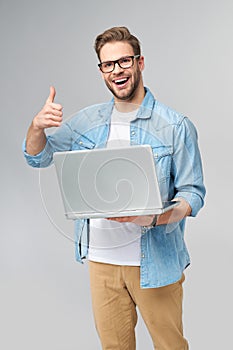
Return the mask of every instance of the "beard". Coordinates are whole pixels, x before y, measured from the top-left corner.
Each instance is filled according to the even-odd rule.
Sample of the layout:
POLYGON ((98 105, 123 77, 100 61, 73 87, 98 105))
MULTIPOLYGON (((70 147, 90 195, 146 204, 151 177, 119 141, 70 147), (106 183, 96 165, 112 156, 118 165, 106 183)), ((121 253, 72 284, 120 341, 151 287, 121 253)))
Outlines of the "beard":
MULTIPOLYGON (((134 83, 132 83, 129 90, 125 91, 125 94, 119 93, 110 85, 108 81, 105 80, 105 83, 108 88, 114 96, 115 97, 119 100, 124 101, 128 101, 132 100, 136 93, 140 82, 141 76, 141 72, 138 67, 137 69, 133 75, 134 79, 134 83)), ((124 92, 124 90, 121 91, 124 92)))

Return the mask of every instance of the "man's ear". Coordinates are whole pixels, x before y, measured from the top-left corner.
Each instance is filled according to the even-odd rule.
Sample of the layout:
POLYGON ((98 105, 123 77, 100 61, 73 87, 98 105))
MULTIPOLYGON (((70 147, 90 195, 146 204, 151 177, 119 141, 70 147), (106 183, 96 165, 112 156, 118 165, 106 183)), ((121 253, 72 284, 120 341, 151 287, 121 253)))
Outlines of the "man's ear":
POLYGON ((141 71, 143 71, 145 66, 144 56, 140 56, 139 60, 138 58, 138 62, 140 70, 141 71))

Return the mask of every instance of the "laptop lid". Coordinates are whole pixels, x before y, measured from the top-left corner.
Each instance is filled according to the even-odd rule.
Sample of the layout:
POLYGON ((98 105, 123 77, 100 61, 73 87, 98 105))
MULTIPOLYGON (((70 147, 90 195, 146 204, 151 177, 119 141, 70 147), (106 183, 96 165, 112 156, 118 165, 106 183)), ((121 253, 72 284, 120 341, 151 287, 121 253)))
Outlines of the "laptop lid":
MULTIPOLYGON (((153 214, 159 214, 167 210, 171 209, 171 207, 164 208, 161 199, 152 150, 149 145, 142 145, 138 146, 131 146, 123 148, 105 148, 101 149, 59 152, 54 153, 54 161, 59 184, 65 210, 65 214, 68 219, 131 216, 153 214)), ((173 202, 173 206, 177 204, 173 202)))

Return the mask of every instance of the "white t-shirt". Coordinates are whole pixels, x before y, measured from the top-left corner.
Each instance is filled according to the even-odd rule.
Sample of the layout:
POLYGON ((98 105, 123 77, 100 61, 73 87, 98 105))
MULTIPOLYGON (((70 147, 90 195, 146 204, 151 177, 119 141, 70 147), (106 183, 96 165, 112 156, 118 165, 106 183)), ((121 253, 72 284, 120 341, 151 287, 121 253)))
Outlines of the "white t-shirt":
MULTIPOLYGON (((89 256, 89 260, 106 263, 121 265, 140 266, 140 249, 141 227, 133 223, 121 223, 104 219, 90 219, 90 233, 89 256)), ((127 113, 120 113, 115 107, 112 113, 111 120, 110 131, 107 143, 107 148, 122 147, 130 146, 130 121, 134 120, 137 114, 137 110, 127 113)))

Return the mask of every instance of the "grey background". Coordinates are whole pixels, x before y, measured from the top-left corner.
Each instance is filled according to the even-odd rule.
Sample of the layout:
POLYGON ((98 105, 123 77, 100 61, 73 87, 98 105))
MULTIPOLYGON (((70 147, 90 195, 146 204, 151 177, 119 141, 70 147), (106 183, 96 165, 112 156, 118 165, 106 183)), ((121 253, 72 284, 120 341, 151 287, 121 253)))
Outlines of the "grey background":
MULTIPOLYGON (((189 1, 185 0, 105 1, 58 1, 0 0, 0 15, 1 60, 0 69, 1 129, 1 197, 0 270, 0 347, 5 350, 20 349, 28 350, 47 349, 53 350, 100 349, 92 317, 87 264, 81 266, 75 262, 72 227, 64 219, 52 168, 40 172, 27 166, 21 152, 21 144, 33 116, 39 111, 48 95, 51 83, 57 88, 57 101, 63 104, 65 119, 86 105, 108 101, 110 95, 102 81, 96 67, 97 61, 93 48, 94 37, 107 28, 116 25, 125 25, 140 38, 145 59, 144 81, 160 101, 189 116, 198 129, 207 187, 207 204, 196 219, 189 219, 186 232, 186 240, 193 263, 186 273, 184 304, 185 333, 189 340, 191 349, 222 349, 230 347, 232 335, 232 238, 231 218, 232 214, 232 95, 233 52, 232 43, 233 31, 232 27, 233 7, 231 0, 203 0, 189 1)), ((151 341, 140 318, 137 328, 138 349, 152 349, 151 341)))

